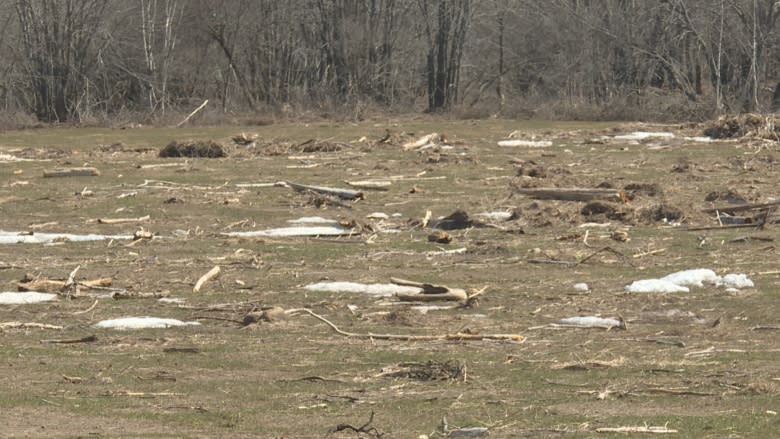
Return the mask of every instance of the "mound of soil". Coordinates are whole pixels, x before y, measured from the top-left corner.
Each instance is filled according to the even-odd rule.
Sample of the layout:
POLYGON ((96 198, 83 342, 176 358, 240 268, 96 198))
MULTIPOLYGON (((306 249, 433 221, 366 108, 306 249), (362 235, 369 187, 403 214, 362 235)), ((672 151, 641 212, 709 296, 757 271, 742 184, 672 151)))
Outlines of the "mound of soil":
POLYGON ((217 158, 226 157, 226 153, 221 145, 213 141, 181 142, 173 141, 159 151, 159 157, 188 157, 217 158))

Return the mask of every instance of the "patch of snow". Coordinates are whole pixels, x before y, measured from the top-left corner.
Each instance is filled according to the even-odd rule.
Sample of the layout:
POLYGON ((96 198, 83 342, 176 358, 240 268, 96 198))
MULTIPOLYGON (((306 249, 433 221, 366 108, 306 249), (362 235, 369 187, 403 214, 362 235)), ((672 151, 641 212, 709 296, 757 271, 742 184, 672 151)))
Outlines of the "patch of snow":
POLYGON ((624 326, 620 320, 612 318, 605 318, 593 316, 578 316, 574 317, 564 318, 559 321, 559 324, 568 326, 587 327, 615 327, 624 326))
POLYGON ((33 243, 49 243, 62 240, 81 242, 86 241, 113 240, 128 240, 133 239, 133 235, 113 235, 91 234, 50 233, 36 232, 32 234, 21 234, 18 232, 9 232, 0 230, 0 244, 33 243))
POLYGON ((690 291, 687 287, 678 285, 669 281, 658 279, 645 279, 635 281, 631 284, 625 287, 625 290, 630 293, 677 293, 682 292, 686 293, 690 291))
POLYGON ((335 292, 360 293, 378 296, 391 296, 397 294, 416 294, 422 292, 421 288, 391 284, 366 284, 350 282, 326 281, 307 285, 304 287, 306 290, 320 292, 335 292))
POLYGON ((627 134, 614 136, 613 138, 617 140, 644 140, 652 138, 673 138, 676 136, 672 133, 668 132, 651 132, 637 131, 627 134))
POLYGON ((739 274, 731 273, 722 277, 718 283, 718 286, 724 287, 728 289, 735 289, 750 288, 754 287, 754 282, 750 279, 744 274, 739 274))
POLYGON ((458 254, 464 254, 468 251, 466 247, 461 247, 463 248, 459 248, 450 250, 430 251, 426 253, 426 256, 430 257, 435 256, 442 256, 458 254))
POLYGON ((579 291, 586 292, 590 290, 588 284, 584 283, 576 283, 574 286, 574 290, 579 291))
POLYGON ((455 308, 454 306, 432 305, 419 305, 417 306, 413 306, 409 308, 422 314, 426 314, 430 311, 449 310, 455 308))
POLYGON ((680 286, 694 287, 703 287, 704 283, 715 284, 719 282, 721 278, 713 270, 707 269, 690 269, 673 273, 659 279, 670 282, 680 286))
POLYGON ((300 226, 296 227, 292 227, 276 228, 256 231, 234 232, 222 233, 226 236, 237 237, 284 237, 307 236, 342 236, 352 234, 354 230, 336 226, 300 226))
POLYGON ((513 216, 513 212, 498 211, 494 212, 485 212, 477 213, 473 216, 493 221, 508 221, 513 216))
POLYGON ((288 223, 297 224, 337 224, 338 222, 337 220, 327 219, 322 217, 316 216, 310 217, 304 217, 296 219, 287 220, 288 223))
POLYGON ((158 299, 158 302, 163 303, 171 303, 175 304, 184 303, 186 299, 180 298, 168 298, 164 297, 158 299))
POLYGON ((375 212, 367 215, 366 216, 367 219, 382 220, 389 219, 388 215, 382 212, 375 212))
POLYGON ((553 145, 553 141, 541 141, 529 140, 514 139, 510 140, 502 140, 497 142, 499 146, 508 147, 548 147, 553 145))
POLYGON ((56 299, 57 295, 55 294, 35 292, 2 292, 0 295, 0 305, 30 304, 51 301, 56 299))
POLYGON ((92 326, 96 328, 113 329, 125 330, 134 329, 163 329, 172 327, 187 326, 200 326, 199 322, 186 322, 175 319, 150 317, 130 317, 106 320, 101 321, 92 326))

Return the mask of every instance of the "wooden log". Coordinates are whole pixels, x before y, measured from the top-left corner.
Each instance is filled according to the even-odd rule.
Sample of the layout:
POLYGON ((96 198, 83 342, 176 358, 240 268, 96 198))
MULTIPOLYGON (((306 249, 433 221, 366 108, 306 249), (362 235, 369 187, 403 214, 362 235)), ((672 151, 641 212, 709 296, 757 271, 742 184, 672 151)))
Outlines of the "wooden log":
POLYGON ((616 201, 625 201, 625 195, 622 191, 615 189, 601 189, 579 188, 518 188, 514 190, 521 194, 527 195, 536 199, 551 199, 567 201, 589 201, 597 199, 616 201))
POLYGON ((136 218, 101 218, 97 219, 97 223, 102 224, 120 224, 129 223, 146 222, 150 220, 150 215, 140 217, 136 218))
POLYGON ((221 270, 219 266, 215 266, 208 272, 201 277, 196 283, 193 289, 193 293, 198 293, 204 284, 220 274, 221 270))
POLYGON ((346 189, 333 188, 317 186, 313 186, 294 183, 289 181, 284 183, 289 187, 297 191, 311 191, 328 195, 336 196, 336 197, 347 200, 365 199, 365 195, 362 191, 358 191, 346 189))
MULTIPOLYGON (((18 291, 30 291, 56 293, 63 291, 66 287, 67 281, 63 280, 43 279, 32 279, 27 278, 17 284, 18 291)), ((78 285, 88 288, 103 287, 110 287, 112 284, 112 278, 98 278, 90 280, 80 281, 79 280, 78 285)))
POLYGON ((92 167, 78 167, 74 168, 56 168, 49 170, 45 170, 43 175, 45 178, 64 177, 96 176, 100 176, 100 172, 96 168, 92 167))
POLYGON ((442 285, 436 285, 428 283, 424 283, 397 278, 390 278, 391 282, 397 285, 417 287, 423 290, 418 294, 397 294, 398 299, 404 301, 420 301, 424 302, 444 300, 465 302, 469 297, 465 290, 457 288, 452 288, 442 285))
POLYGON ((184 124, 207 105, 209 101, 206 98, 203 103, 194 110, 184 119, 179 123, 176 126, 177 128, 182 126, 184 124))

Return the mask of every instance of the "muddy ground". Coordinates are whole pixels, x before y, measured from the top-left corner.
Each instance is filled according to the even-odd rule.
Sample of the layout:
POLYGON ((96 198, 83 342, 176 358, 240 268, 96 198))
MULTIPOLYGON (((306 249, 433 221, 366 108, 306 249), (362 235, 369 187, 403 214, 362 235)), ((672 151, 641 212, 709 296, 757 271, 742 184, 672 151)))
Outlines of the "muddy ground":
POLYGON ((779 401, 777 223, 773 203, 778 201, 777 143, 753 138, 702 141, 703 127, 484 121, 406 121, 181 129, 55 129, 0 133, 0 230, 12 233, 11 243, 0 244, 0 292, 49 285, 57 300, 34 304, 0 305, 0 427, 3 437, 431 437, 456 436, 461 428, 484 428, 493 437, 626 437, 609 429, 667 428, 674 437, 773 437, 780 428, 779 401), (421 309, 393 298, 353 292, 314 292, 305 286, 324 281, 387 283, 394 277, 444 285, 478 295, 467 302, 431 302, 448 309, 421 309), (626 293, 626 284, 694 267, 747 275, 756 286, 729 290, 709 284, 684 293, 626 293), (290 220, 315 216, 340 222, 326 226, 348 231, 338 236, 229 235, 291 226, 290 220), (94 327, 100 320, 147 315, 201 324, 163 329, 121 330, 94 327), (531 198, 539 188, 598 190, 600 198, 586 201, 531 198), (578 329, 555 324, 574 315, 622 319, 623 327, 578 329), (114 239, 83 242, 60 238, 48 243, 16 243, 52 233, 115 235, 114 239), (281 182, 357 191, 355 200, 310 190, 295 190, 281 182), (100 174, 44 178, 44 171, 91 167, 100 174), (216 266, 220 272, 194 289, 199 280, 216 266), (770 204, 765 208, 729 210, 744 204, 770 204), (521 140, 517 146, 498 146, 499 140, 521 140), (446 416, 449 434, 439 429, 446 416), (630 133, 663 132, 655 137, 630 133))

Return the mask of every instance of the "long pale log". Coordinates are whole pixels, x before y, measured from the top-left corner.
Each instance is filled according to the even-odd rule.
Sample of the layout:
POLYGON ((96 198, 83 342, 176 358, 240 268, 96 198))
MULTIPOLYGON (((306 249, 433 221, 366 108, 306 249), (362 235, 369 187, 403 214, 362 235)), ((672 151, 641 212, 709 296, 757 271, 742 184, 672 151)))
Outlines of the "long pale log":
POLYGON ((184 119, 179 123, 176 126, 177 128, 181 126, 187 122, 190 119, 207 105, 209 101, 207 98, 201 105, 194 110, 184 119))
POLYGON ((537 199, 551 199, 567 201, 589 201, 597 199, 616 201, 624 201, 624 195, 621 190, 613 189, 600 189, 578 188, 518 188, 514 191, 537 199))
POLYGON ((99 176, 100 172, 96 168, 92 167, 79 167, 75 168, 56 168, 49 170, 45 170, 43 175, 45 178, 64 177, 94 176, 99 176))
MULTIPOLYGON (((44 292, 57 293, 61 291, 66 287, 67 281, 62 280, 42 279, 33 279, 26 282, 19 282, 16 288, 20 291, 29 291, 44 292)), ((110 287, 112 284, 112 278, 100 278, 76 282, 81 286, 89 288, 98 287, 110 287)))
POLYGON ((204 284, 218 275, 219 275, 221 270, 219 266, 215 266, 208 272, 201 277, 196 283, 193 289, 193 292, 198 293, 204 284))
POLYGON ((150 220, 150 215, 140 217, 136 218, 101 218, 97 219, 97 223, 102 224, 120 224, 129 223, 146 222, 150 220))
POLYGON ((364 199, 365 195, 362 191, 358 191, 346 189, 333 188, 317 186, 313 186, 294 183, 289 181, 284 184, 297 191, 311 191, 328 195, 336 196, 336 197, 347 200, 364 199))
POLYGON ((424 283, 398 278, 391 278, 390 281, 394 284, 399 285, 416 287, 422 289, 421 293, 415 294, 397 294, 398 299, 404 301, 420 301, 424 302, 444 300, 457 301, 466 301, 469 297, 465 290, 457 288, 452 288, 442 285, 436 285, 428 283, 424 283))

